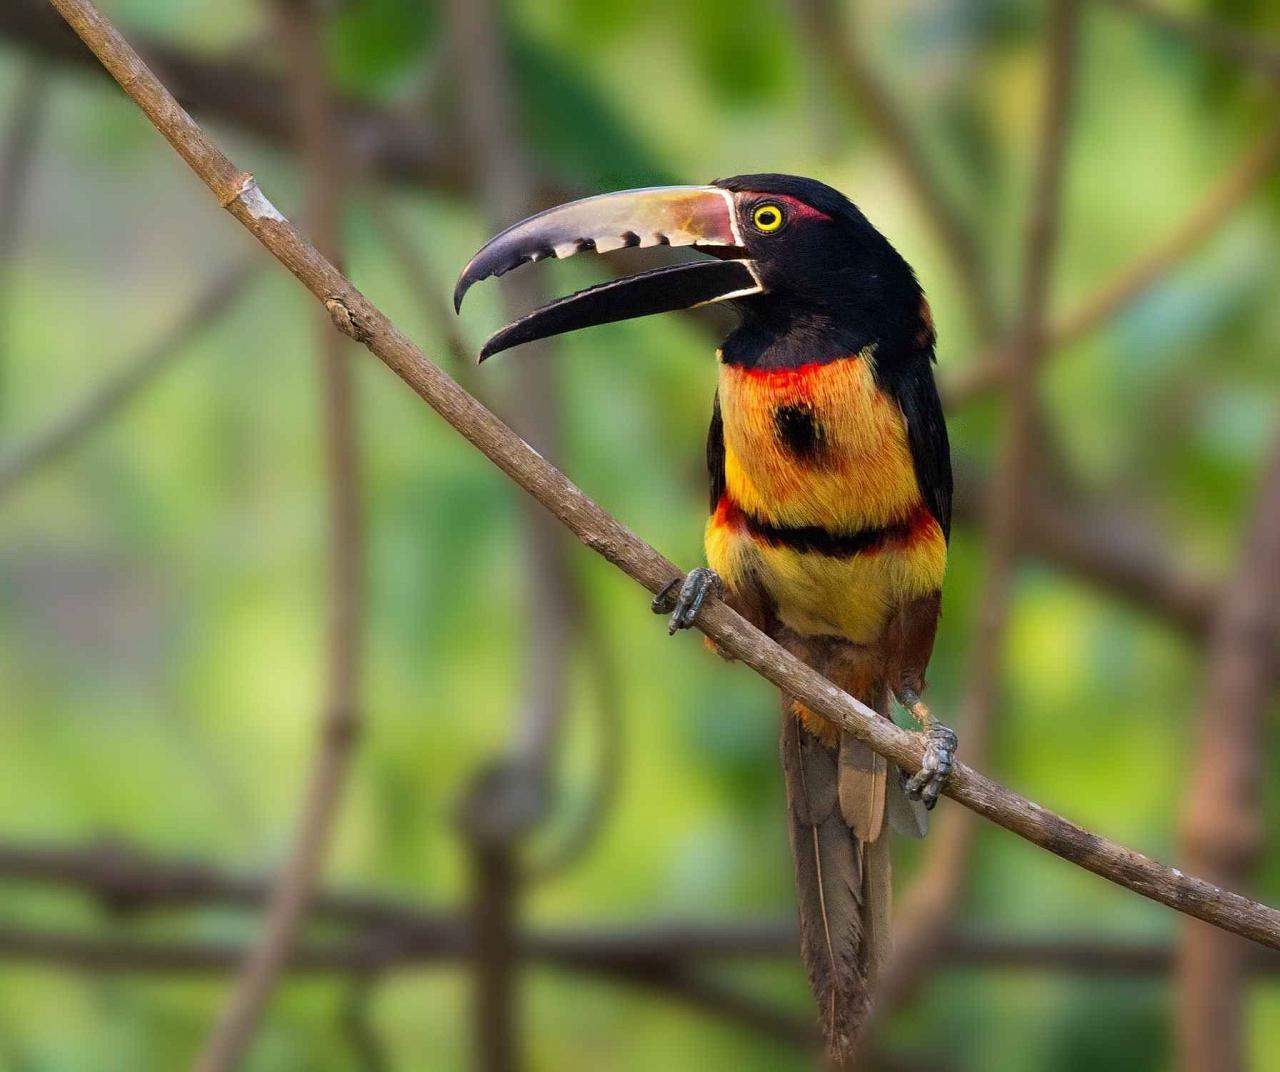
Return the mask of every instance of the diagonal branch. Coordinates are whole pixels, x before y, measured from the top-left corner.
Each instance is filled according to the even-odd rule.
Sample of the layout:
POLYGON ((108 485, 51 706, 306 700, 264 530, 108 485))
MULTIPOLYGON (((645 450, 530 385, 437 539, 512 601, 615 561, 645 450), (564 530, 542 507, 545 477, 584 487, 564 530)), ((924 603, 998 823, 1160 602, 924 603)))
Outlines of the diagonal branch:
MULTIPOLYGON (((498 419, 448 378, 278 212, 249 174, 241 171, 211 142, 116 31, 87 0, 51 0, 135 102, 228 211, 327 308, 336 327, 366 346, 437 412, 519 486, 539 500, 585 544, 655 594, 681 574, 672 563, 614 519, 498 419)), ((964 764, 958 763, 945 791, 952 799, 1047 851, 1152 900, 1274 948, 1280 948, 1280 911, 1224 890, 1105 839, 1021 797, 964 764)), ((901 730, 800 662, 718 600, 703 608, 696 626, 729 654, 907 771, 920 770, 923 746, 917 735, 901 730)))
MULTIPOLYGON (((325 696, 317 734, 317 745, 289 855, 267 903, 261 935, 241 967, 235 987, 208 1038, 195 1067, 202 1072, 227 1072, 241 1063, 298 936, 329 845, 360 724, 359 710, 363 548, 360 518, 359 462, 353 378, 346 341, 320 322, 318 333, 327 470, 329 547, 325 696)), ((331 259, 340 257, 343 184, 341 148, 328 99, 328 82, 318 26, 309 0, 279 0, 273 13, 291 69, 294 105, 300 117, 308 217, 319 242, 331 259)))

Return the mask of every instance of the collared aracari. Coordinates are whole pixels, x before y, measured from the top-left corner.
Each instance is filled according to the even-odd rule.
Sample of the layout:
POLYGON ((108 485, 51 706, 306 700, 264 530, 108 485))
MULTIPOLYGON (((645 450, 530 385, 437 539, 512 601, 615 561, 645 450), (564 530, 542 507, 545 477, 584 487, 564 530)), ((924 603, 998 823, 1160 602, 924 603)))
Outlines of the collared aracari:
POLYGON ((454 306, 475 282, 544 258, 653 245, 694 246, 713 257, 606 282, 543 306, 495 333, 483 346, 480 360, 521 343, 597 324, 727 300, 740 320, 718 352, 718 386, 707 444, 711 514, 704 537, 708 562, 655 598, 654 611, 670 614, 671 632, 690 626, 707 596, 718 595, 784 647, 887 718, 892 695, 923 724, 925 767, 910 779, 839 728, 784 695, 781 742, 798 892, 802 952, 830 1048, 838 1056, 849 1054, 869 1008, 876 972, 887 951, 890 885, 887 829, 919 837, 953 763, 956 735, 935 721, 920 698, 938 621, 951 514, 952 482, 947 432, 932 372, 936 340, 929 306, 910 266, 847 198, 814 179, 757 173, 695 186, 628 191, 586 198, 518 222, 483 247, 460 274, 454 306))

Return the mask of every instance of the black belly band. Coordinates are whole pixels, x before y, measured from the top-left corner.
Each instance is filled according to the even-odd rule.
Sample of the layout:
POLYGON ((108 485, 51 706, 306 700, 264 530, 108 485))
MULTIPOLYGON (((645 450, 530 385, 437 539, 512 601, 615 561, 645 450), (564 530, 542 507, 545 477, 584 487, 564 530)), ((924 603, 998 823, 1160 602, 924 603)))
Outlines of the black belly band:
POLYGON ((922 519, 923 508, 918 507, 908 518, 887 525, 866 528, 852 532, 832 532, 820 526, 780 526, 761 520, 744 511, 741 515, 746 530, 754 537, 773 546, 781 546, 803 553, 812 553, 842 559, 878 551, 889 545, 907 542, 922 519))

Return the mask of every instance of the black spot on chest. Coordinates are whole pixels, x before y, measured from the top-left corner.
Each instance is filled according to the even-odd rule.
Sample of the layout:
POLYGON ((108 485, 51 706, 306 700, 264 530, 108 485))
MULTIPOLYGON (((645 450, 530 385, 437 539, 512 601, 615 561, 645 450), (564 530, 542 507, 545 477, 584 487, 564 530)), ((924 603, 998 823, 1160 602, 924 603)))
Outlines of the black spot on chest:
POLYGON ((775 429, 780 442, 797 458, 810 461, 818 459, 823 452, 825 436, 823 427, 812 410, 804 406, 784 405, 774 408, 773 417, 775 429))

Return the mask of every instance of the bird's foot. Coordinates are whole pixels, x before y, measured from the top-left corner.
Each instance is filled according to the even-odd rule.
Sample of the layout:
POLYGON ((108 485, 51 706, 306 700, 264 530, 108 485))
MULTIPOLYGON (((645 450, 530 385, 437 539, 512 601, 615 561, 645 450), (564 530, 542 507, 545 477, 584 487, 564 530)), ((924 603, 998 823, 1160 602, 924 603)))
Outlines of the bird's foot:
POLYGON ((691 627, 708 595, 721 596, 724 591, 723 581, 715 571, 705 567, 697 567, 689 572, 683 579, 677 578, 670 582, 652 601, 651 608, 655 614, 670 614, 668 626, 669 634, 673 635, 679 630, 691 627))
POLYGON ((921 801, 929 811, 936 805, 940 793, 953 769, 958 737, 954 731, 937 720, 915 690, 904 688, 898 694, 898 700, 922 726, 925 748, 921 770, 908 778, 904 775, 903 788, 909 797, 921 801))

